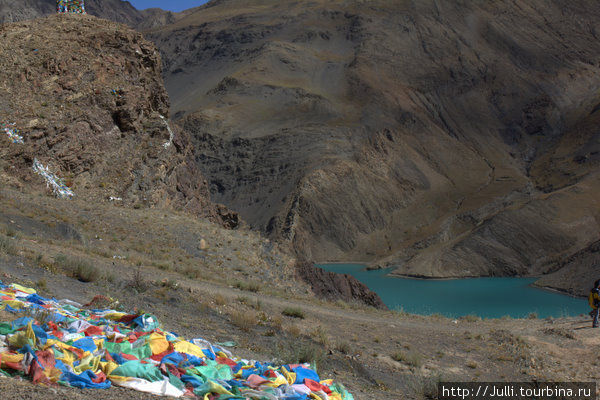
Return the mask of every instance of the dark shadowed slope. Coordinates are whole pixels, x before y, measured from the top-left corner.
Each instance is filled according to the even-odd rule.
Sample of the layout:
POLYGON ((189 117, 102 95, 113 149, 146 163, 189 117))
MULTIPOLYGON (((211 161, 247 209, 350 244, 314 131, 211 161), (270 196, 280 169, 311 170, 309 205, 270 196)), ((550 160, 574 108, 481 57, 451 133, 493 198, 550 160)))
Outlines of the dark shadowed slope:
POLYGON ((595 199, 598 187, 600 84, 600 4, 595 1, 499 1, 458 3, 433 1, 243 1, 214 1, 172 24, 148 33, 165 55, 165 77, 175 117, 180 118, 196 140, 196 161, 207 175, 214 197, 240 212, 253 226, 290 243, 315 260, 377 260, 398 265, 397 273, 420 276, 465 276, 543 273, 559 268, 560 261, 597 239, 599 207, 595 199))

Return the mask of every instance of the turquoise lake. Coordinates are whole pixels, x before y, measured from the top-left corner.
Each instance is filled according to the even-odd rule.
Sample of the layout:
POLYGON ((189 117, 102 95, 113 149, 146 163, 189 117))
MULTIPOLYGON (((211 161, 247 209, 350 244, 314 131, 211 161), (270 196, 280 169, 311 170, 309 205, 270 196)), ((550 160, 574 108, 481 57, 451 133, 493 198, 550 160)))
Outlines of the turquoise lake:
POLYGON ((426 315, 437 313, 450 317, 458 317, 466 315, 475 315, 485 318, 499 318, 506 315, 516 318, 526 317, 531 313, 535 313, 541 318, 579 315, 590 311, 586 299, 572 297, 529 286, 537 279, 533 278, 479 278, 448 280, 422 280, 398 278, 386 276, 390 271, 384 270, 366 271, 363 264, 322 264, 317 267, 330 271, 352 275, 376 292, 390 309, 401 309, 410 313, 426 315))

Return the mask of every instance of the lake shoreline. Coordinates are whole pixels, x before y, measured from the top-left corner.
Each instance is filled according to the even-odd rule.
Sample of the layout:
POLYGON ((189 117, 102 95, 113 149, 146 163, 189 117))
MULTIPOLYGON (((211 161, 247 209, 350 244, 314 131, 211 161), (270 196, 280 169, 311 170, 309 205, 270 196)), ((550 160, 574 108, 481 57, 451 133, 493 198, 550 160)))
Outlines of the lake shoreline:
POLYGON ((561 289, 554 287, 547 286, 541 285, 537 285, 535 282, 531 284, 531 286, 537 289, 553 292, 575 298, 585 299, 588 297, 584 295, 577 295, 561 289))
MULTIPOLYGON (((424 275, 398 274, 386 274, 385 277, 416 280, 425 281, 445 281, 467 279, 490 278, 495 278, 490 276, 473 275, 438 277, 432 277, 424 275)), ((370 269, 368 264, 358 261, 349 261, 347 262, 315 262, 314 266, 324 265, 333 266, 337 265, 341 266, 354 265, 360 265, 365 267, 361 270, 370 272, 394 269, 394 266, 370 269)), ((516 275, 512 276, 497 277, 500 278, 534 278, 538 279, 543 276, 538 275, 516 275)))
MULTIPOLYGON (((414 276, 401 274, 387 274, 384 276, 391 278, 409 279, 427 281, 446 281, 468 279, 497 278, 531 278, 540 279, 544 275, 520 275, 499 277, 481 276, 448 277, 437 278, 439 277, 414 276)), ((575 298, 588 298, 584 295, 577 295, 561 289, 549 286, 539 285, 534 282, 529 285, 530 287, 538 289, 553 292, 575 298)))
MULTIPOLYGON (((539 279, 545 275, 521 275, 497 277, 483 276, 477 276, 475 275, 471 276, 449 277, 432 277, 419 275, 397 274, 386 274, 385 277, 392 278, 407 279, 421 281, 447 281, 467 279, 498 278, 534 278, 539 279)), ((369 265, 358 261, 341 262, 315 262, 315 266, 324 265, 338 265, 342 266, 347 265, 361 265, 365 267, 362 270, 370 272, 396 268, 394 266, 390 267, 373 269, 369 269, 369 265)), ((542 285, 538 285, 534 282, 530 286, 537 289, 553 292, 575 298, 588 298, 584 295, 577 295, 554 287, 542 285)))
POLYGON ((354 276, 379 295, 389 308, 401 307, 406 312, 417 315, 441 314, 453 318, 471 314, 486 318, 501 318, 505 315, 509 315, 513 318, 525 318, 530 314, 536 314, 541 318, 568 315, 578 315, 586 312, 587 303, 583 297, 549 287, 536 284, 541 275, 497 277, 476 276, 462 277, 436 277, 389 274, 391 268, 371 270, 363 263, 358 262, 350 263, 318 263, 316 266, 332 272, 354 276), (395 282, 392 278, 398 278, 395 282))

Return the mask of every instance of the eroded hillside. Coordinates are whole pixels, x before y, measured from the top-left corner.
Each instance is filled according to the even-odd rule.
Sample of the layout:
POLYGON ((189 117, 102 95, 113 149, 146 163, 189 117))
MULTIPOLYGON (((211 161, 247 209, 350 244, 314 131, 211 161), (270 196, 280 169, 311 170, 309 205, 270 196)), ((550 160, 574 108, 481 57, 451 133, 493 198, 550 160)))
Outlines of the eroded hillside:
MULTIPOLYGON (((205 174, 212 197, 239 212, 254 227, 280 241, 289 243, 302 255, 317 260, 354 260, 398 266, 397 274, 426 277, 541 274, 558 270, 597 239, 599 207, 594 195, 598 187, 599 50, 597 42, 599 6, 595 1, 503 2, 444 4, 438 2, 328 1, 298 3, 263 0, 221 0, 177 14, 153 10, 130 13, 126 3, 108 8, 90 1, 90 12, 114 12, 106 18, 125 18, 157 44, 164 56, 166 82, 174 115, 191 135, 195 165, 205 174)), ((24 3, 22 8, 39 10, 45 3, 24 3)))
POLYGON ((0 105, 3 127, 18 133, 23 138, 22 143, 14 143, 4 130, 0 135, 3 179, 16 186, 31 185, 42 187, 47 182, 32 169, 36 160, 63 181, 76 196, 92 202, 111 201, 135 207, 160 206, 185 210, 197 215, 206 216, 234 228, 239 222, 237 215, 211 202, 206 183, 193 159, 187 135, 169 124, 169 100, 162 81, 160 56, 155 47, 138 33, 120 24, 81 15, 60 15, 23 23, 3 25, 0 29, 0 43, 2 79, 0 83, 0 105))
POLYGON ((305 3, 266 0, 244 1, 213 1, 168 26, 146 33, 164 53, 166 86, 173 100, 173 113, 193 136, 197 164, 206 173, 214 198, 239 212, 254 226, 276 238, 288 241, 299 251, 317 260, 359 260, 397 265, 399 274, 428 277, 541 274, 558 269, 566 258, 597 240, 599 207, 594 195, 599 187, 598 170, 600 51, 598 39, 600 8, 595 1, 563 1, 442 3, 435 1, 320 1, 305 3))

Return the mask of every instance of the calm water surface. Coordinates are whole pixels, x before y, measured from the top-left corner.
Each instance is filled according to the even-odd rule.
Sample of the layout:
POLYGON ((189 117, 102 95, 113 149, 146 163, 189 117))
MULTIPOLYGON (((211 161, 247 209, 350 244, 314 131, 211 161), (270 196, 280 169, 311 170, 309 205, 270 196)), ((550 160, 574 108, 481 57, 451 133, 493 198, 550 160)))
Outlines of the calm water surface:
POLYGON ((551 316, 556 317, 577 315, 590 312, 586 299, 576 298, 529 286, 537 279, 533 278, 482 278, 447 280, 419 280, 398 278, 386 276, 391 270, 364 271, 365 266, 360 264, 323 264, 318 266, 325 270, 352 275, 376 292, 390 309, 401 309, 407 312, 426 315, 438 313, 451 317, 457 317, 467 315, 476 315, 486 318, 497 318, 508 315, 514 318, 526 317, 531 313, 536 313, 541 318, 551 316))

